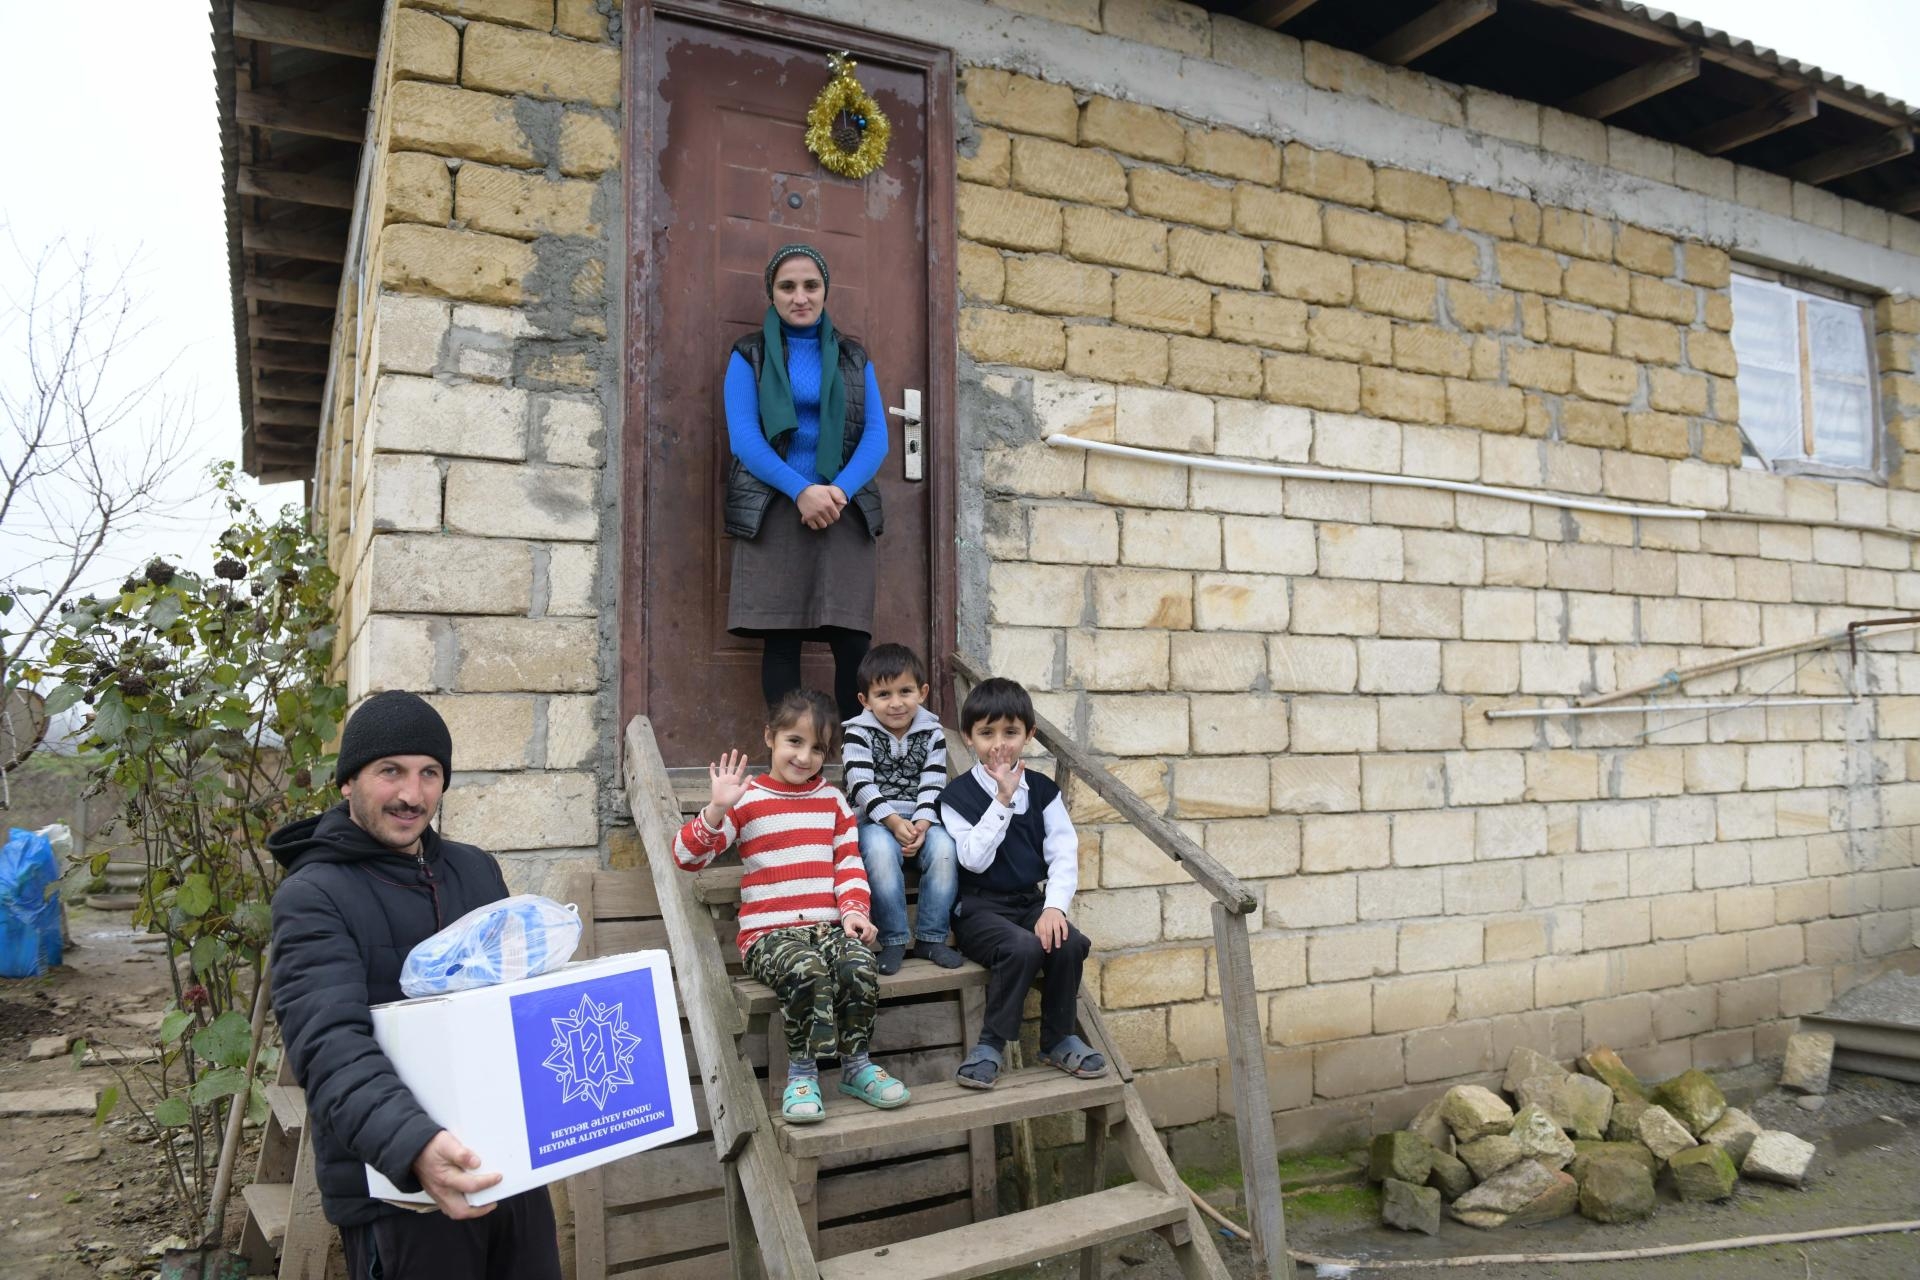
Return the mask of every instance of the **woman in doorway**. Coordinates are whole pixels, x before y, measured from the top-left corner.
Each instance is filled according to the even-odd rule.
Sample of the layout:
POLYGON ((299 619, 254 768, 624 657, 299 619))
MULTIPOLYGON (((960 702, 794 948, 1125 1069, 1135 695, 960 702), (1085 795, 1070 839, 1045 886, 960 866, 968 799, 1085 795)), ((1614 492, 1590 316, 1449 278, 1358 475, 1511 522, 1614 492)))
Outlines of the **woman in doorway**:
POLYGON ((843 719, 859 715, 855 672, 870 643, 876 591, 876 541, 883 528, 881 498, 874 481, 888 450, 885 411, 873 366, 859 341, 836 331, 825 307, 831 277, 824 256, 807 244, 789 244, 776 251, 764 271, 770 304, 761 330, 734 343, 725 374, 724 402, 731 456, 726 493, 725 528, 735 541, 728 619, 730 633, 763 638, 762 685, 769 706, 800 685, 801 646, 807 640, 825 641, 834 655, 836 700, 843 719))

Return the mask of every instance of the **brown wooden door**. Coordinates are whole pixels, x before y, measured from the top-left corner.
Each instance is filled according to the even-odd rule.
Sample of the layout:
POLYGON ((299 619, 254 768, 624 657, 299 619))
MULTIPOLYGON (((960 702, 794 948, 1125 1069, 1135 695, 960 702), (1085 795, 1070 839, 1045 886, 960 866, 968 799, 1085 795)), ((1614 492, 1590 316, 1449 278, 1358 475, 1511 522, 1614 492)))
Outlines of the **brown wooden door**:
MULTIPOLYGON (((827 309, 837 327, 866 343, 887 406, 899 406, 906 387, 923 393, 927 438, 938 441, 921 481, 904 478, 900 419, 890 418, 890 450, 879 479, 885 506, 874 642, 908 642, 925 654, 944 653, 952 636, 950 545, 951 258, 950 77, 936 51, 919 51, 920 66, 850 42, 873 38, 790 18, 738 19, 739 8, 692 4, 646 6, 630 58, 631 289, 629 296, 626 528, 622 658, 624 714, 648 713, 669 766, 702 764, 731 744, 759 752, 762 717, 758 640, 734 638, 725 629, 733 542, 722 532, 723 478, 728 456, 721 386, 728 350, 738 337, 761 326, 767 303, 762 271, 772 250, 789 241, 811 242, 826 256, 832 275, 827 309), (839 178, 826 171, 802 144, 807 108, 828 77, 825 53, 852 48, 860 77, 894 127, 885 166, 862 181, 839 178)), ((804 675, 809 686, 832 689, 831 659, 823 646, 809 646, 804 675)))

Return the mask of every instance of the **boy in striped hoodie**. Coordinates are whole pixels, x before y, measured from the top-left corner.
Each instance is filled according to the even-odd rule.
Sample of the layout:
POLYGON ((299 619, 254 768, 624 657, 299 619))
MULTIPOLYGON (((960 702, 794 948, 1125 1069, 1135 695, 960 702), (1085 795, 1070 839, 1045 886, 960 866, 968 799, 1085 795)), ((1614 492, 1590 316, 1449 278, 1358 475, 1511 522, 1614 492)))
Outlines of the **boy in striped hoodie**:
POLYGON ((912 954, 946 968, 957 968, 963 957, 946 943, 952 907, 958 892, 958 867, 954 843, 939 822, 938 800, 947 783, 945 734, 938 719, 923 706, 929 690, 925 666, 913 649, 896 643, 873 647, 860 662, 856 676, 863 713, 843 723, 843 784, 859 817, 858 840, 871 887, 874 922, 879 931, 878 970, 884 975, 899 971, 911 940, 912 954), (912 858, 921 873, 914 932, 909 933, 903 863, 912 858))
POLYGON ((746 755, 735 750, 710 766, 710 802, 677 834, 672 855, 680 868, 696 872, 737 842, 743 867, 738 940, 748 973, 772 989, 781 1003, 790 1063, 781 1114, 791 1124, 815 1123, 825 1118, 818 1078, 818 1058, 840 1057, 840 1091, 885 1110, 908 1102, 908 1089, 868 1057, 878 993, 869 887, 858 849, 855 817, 844 796, 820 776, 839 725, 833 700, 816 691, 794 690, 772 708, 764 736, 772 758, 767 774, 748 778, 746 755))

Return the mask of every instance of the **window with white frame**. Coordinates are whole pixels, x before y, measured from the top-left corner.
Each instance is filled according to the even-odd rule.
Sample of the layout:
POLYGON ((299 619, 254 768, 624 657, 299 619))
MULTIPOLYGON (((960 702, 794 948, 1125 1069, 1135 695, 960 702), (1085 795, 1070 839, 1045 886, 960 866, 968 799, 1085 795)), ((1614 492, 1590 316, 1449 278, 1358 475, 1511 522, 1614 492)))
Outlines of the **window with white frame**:
POLYGON ((1830 286, 1744 269, 1732 278, 1733 340, 1737 359, 1740 424, 1750 447, 1767 467, 1804 465, 1865 470, 1876 466, 1878 429, 1870 310, 1863 300, 1830 286))

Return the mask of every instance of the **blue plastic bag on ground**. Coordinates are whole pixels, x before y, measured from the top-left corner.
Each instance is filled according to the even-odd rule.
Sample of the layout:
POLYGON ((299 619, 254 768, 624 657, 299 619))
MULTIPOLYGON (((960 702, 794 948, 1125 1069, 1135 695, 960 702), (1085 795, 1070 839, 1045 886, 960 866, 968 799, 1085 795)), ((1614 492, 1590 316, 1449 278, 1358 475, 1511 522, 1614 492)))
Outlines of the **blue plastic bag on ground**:
POLYGON ((408 953, 399 982, 407 997, 438 995, 537 976, 561 967, 571 958, 583 931, 575 908, 538 895, 516 895, 475 909, 417 945, 408 953))
POLYGON ((61 962, 63 954, 60 899, 57 893, 61 870, 47 837, 24 829, 10 828, 4 849, 0 849, 0 977, 17 978, 38 976, 61 962))

